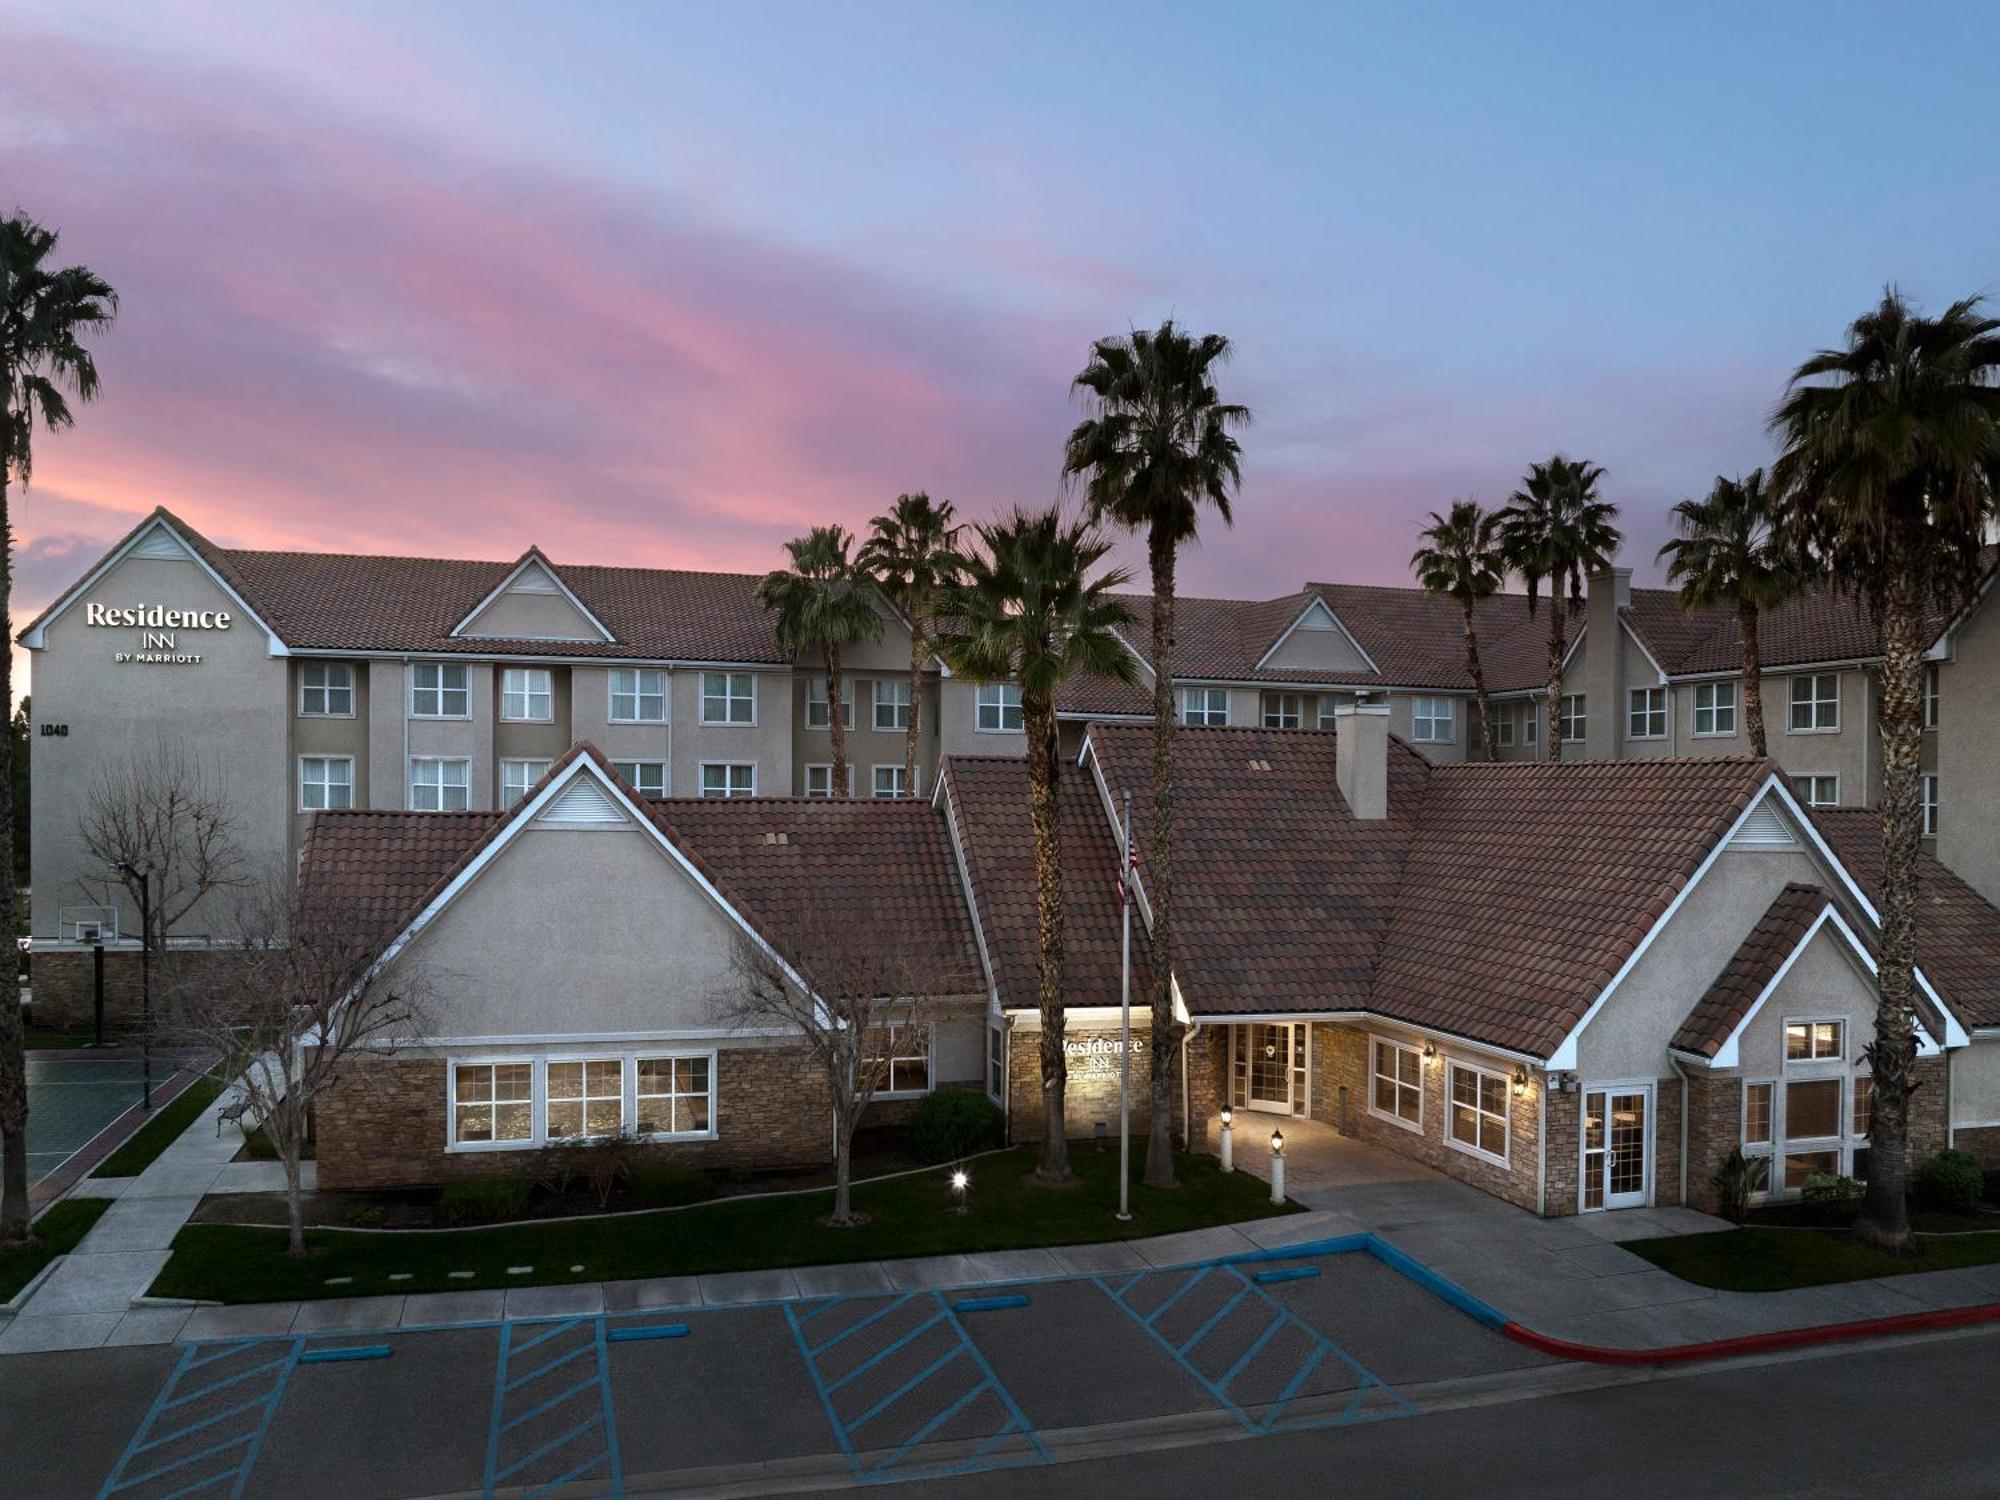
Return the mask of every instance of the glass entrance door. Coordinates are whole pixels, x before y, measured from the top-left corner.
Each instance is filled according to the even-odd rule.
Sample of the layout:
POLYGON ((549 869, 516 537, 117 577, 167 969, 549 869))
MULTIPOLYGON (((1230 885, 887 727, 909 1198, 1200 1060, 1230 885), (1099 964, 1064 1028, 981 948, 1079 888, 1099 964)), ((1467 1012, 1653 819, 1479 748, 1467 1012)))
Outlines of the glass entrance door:
POLYGON ((1294 1025, 1288 1023, 1262 1023, 1249 1026, 1242 1040, 1248 1050, 1247 1108, 1292 1113, 1294 1025))
POLYGON ((1584 1095, 1582 1186, 1583 1209, 1611 1209, 1644 1206, 1647 1196, 1647 1164, 1651 1090, 1587 1089, 1584 1095))

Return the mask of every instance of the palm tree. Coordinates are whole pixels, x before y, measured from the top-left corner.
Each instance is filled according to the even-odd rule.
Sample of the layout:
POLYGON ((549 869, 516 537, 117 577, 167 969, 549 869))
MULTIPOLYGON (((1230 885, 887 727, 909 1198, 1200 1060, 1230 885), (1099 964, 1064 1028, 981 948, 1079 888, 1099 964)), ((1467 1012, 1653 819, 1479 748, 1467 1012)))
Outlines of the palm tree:
MULTIPOLYGON (((1550 595, 1546 721, 1549 760, 1560 761, 1562 748, 1562 702, 1567 619, 1582 607, 1584 576, 1607 566, 1623 539, 1615 526, 1617 507, 1597 497, 1596 486, 1603 468, 1559 455, 1531 466, 1522 484, 1499 514, 1500 551, 1510 569, 1523 575, 1531 617, 1536 611, 1540 588, 1546 581, 1550 595)), ((1609 640, 1596 649, 1617 650, 1617 643, 1609 640)))
POLYGON ((1475 613, 1477 603, 1499 592, 1504 572, 1498 541, 1499 516, 1471 500, 1455 500, 1447 517, 1431 512, 1431 524, 1419 536, 1425 544, 1412 556, 1411 565, 1420 585, 1429 593, 1455 601, 1462 611, 1467 667, 1473 684, 1480 716, 1484 756, 1489 762, 1497 759, 1495 728, 1486 690, 1476 634, 1475 613))
POLYGON ((1211 372, 1230 354, 1229 340, 1221 335, 1189 335, 1168 319, 1157 330, 1098 340, 1071 389, 1085 393, 1094 411, 1066 440, 1064 476, 1082 476, 1089 520, 1145 534, 1151 579, 1151 659, 1154 699, 1150 937, 1153 958, 1151 1104, 1145 1182, 1157 1188, 1175 1185, 1170 1133, 1172 1063, 1177 1041, 1173 1001, 1173 751, 1175 726, 1172 667, 1176 562, 1179 548, 1196 537, 1205 502, 1229 525, 1231 493, 1240 485, 1240 448, 1232 432, 1251 420, 1247 407, 1221 402, 1211 372))
POLYGON ((1068 523, 1054 510, 1031 514, 1017 510, 1004 520, 976 527, 978 547, 962 559, 961 572, 945 589, 934 648, 954 672, 977 681, 1011 681, 1020 685, 1036 868, 1040 1061, 1044 1103, 1044 1134, 1036 1178, 1049 1186, 1071 1183, 1065 1120, 1064 898, 1056 791, 1058 752, 1055 700, 1064 683, 1086 674, 1134 682, 1137 667, 1117 632, 1132 621, 1131 609, 1112 595, 1129 577, 1118 569, 1091 576, 1111 547, 1085 522, 1068 523))
POLYGON ((928 635, 941 589, 954 575, 960 531, 951 500, 933 501, 926 492, 900 495, 889 513, 873 518, 870 537, 861 548, 856 562, 903 614, 910 629, 909 706, 905 753, 905 787, 913 796, 916 790, 923 695, 922 673, 932 655, 928 635))
POLYGON ((824 668, 832 755, 830 796, 846 797, 848 784, 843 695, 842 652, 848 645, 879 637, 883 628, 872 585, 850 557, 853 538, 842 526, 816 526, 805 536, 785 543, 792 566, 768 573, 757 588, 758 603, 776 616, 775 634, 780 647, 792 655, 819 654, 824 668))
POLYGON ((1761 468, 1735 481, 1718 475, 1706 500, 1684 499, 1672 509, 1679 535, 1659 549, 1658 558, 1668 561, 1667 580, 1678 586, 1678 599, 1685 612, 1731 603, 1736 611, 1741 653, 1744 713, 1753 754, 1762 757, 1768 753, 1761 692, 1761 665, 1758 636, 1760 611, 1784 601, 1797 587, 1796 571, 1775 540, 1771 523, 1771 499, 1761 468))
POLYGON ((1825 573, 1861 591, 1873 609, 1881 642, 1879 729, 1883 760, 1881 941, 1875 1037, 1865 1051, 1873 1073, 1869 1174, 1857 1236, 1903 1255, 1915 1252, 1904 1199, 1908 1178, 1908 1101, 1915 1083, 1914 978, 1918 875, 1924 616, 1928 606, 1963 601, 1977 576, 1983 532, 2000 510, 2000 321, 1984 315, 1978 297, 1955 302, 1935 319, 1921 316, 1891 287, 1879 305, 1849 326, 1844 347, 1821 351, 1797 367, 1769 425, 1784 449, 1772 469, 1779 529, 1825 573))
MULTIPOLYGON (((48 264, 59 236, 18 211, 0 222, 0 616, 11 644, 12 531, 7 486, 16 479, 25 491, 32 472, 32 436, 37 417, 43 430, 52 432, 73 423, 66 394, 87 403, 98 391, 97 367, 83 339, 104 329, 117 314, 117 293, 85 266, 54 268, 48 264)), ((0 1178, 0 1247, 31 1239, 26 1170, 27 1097, 22 1023, 8 980, 6 1003, 0 1003, 0 1156, 4 1156, 4 1178, 0 1178)), ((0 931, 10 944, 17 929, 17 897, 13 853, 16 768, 13 736, 0 733, 0 931)), ((0 703, 12 704, 11 653, 0 648, 0 703)))

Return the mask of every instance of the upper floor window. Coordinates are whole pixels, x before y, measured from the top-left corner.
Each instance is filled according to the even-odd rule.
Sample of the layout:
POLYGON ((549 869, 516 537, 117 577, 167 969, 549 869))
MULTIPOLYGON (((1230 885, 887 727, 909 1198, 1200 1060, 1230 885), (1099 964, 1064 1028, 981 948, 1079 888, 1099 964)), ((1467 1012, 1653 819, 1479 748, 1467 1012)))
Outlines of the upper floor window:
POLYGON ((1694 687, 1694 735, 1699 736, 1730 736, 1736 734, 1737 714, 1737 685, 1733 682, 1704 682, 1694 687))
POLYGON ((1939 716, 1940 664, 1933 662, 1926 665, 1923 686, 1923 728, 1928 729, 1938 728, 1939 716))
POLYGON ((502 675, 501 719, 509 721, 552 722, 554 717, 551 670, 544 668, 505 668, 502 675))
POLYGON ((667 673, 661 670, 645 669, 615 669, 609 674, 610 690, 609 718, 612 722, 663 723, 667 721, 667 673))
POLYGON ((666 796, 666 762, 656 760, 640 761, 613 761, 613 769, 643 797, 657 798, 666 796))
POLYGON ((1586 694, 1566 694, 1561 698, 1559 725, 1560 738, 1564 743, 1581 742, 1587 736, 1586 694))
POLYGON ((706 797, 749 797, 755 795, 755 766, 751 763, 704 763, 701 768, 701 796, 706 797))
POLYGON ((1800 675, 1791 679, 1788 730, 1795 733, 1834 731, 1839 729, 1839 677, 1837 673, 1800 675))
POLYGON ((1229 721, 1227 690, 1219 687, 1187 687, 1182 690, 1182 723, 1193 726, 1226 727, 1229 721))
POLYGON ((1454 728, 1455 705, 1451 697, 1419 697, 1412 699, 1413 726, 1412 739, 1417 742, 1439 743, 1452 741, 1455 737, 1454 728))
POLYGON ((751 673, 705 672, 702 676, 701 723, 709 725, 751 725, 755 723, 755 678, 751 673))
POLYGON ((1340 701, 1332 694, 1320 694, 1317 701, 1317 727, 1323 731, 1334 731, 1338 725, 1336 711, 1340 701))
MULTIPOLYGON (((833 768, 830 763, 814 763, 805 765, 804 795, 809 798, 829 798, 834 795, 833 768)), ((851 763, 848 768, 846 795, 852 796, 855 768, 851 763)))
POLYGON ((1299 729, 1302 725, 1302 696, 1295 693, 1268 693, 1261 694, 1261 715, 1263 727, 1271 729, 1299 729))
POLYGON ((299 715, 311 717, 351 717, 354 713, 354 671, 349 664, 333 662, 306 662, 301 664, 299 715))
MULTIPOLYGON (((808 727, 818 729, 830 728, 827 680, 822 674, 808 677, 806 702, 808 727)), ((855 686, 853 678, 844 676, 842 682, 842 728, 851 731, 854 727, 855 686)))
POLYGON ((465 664, 418 662, 411 666, 411 716, 418 717, 464 718, 469 715, 469 670, 465 664))
POLYGON ((984 683, 977 688, 975 728, 981 732, 1019 731, 1023 726, 1020 690, 1017 685, 1008 683, 984 683))
POLYGON ((502 805, 510 806, 524 798, 532 786, 548 772, 552 763, 546 759, 505 759, 500 762, 502 805))
POLYGON ((1667 733, 1667 689, 1663 687, 1642 687, 1629 690, 1627 739, 1645 739, 1664 738, 1667 733))
POLYGON ((1924 774, 1921 781, 1922 836, 1934 837, 1938 834, 1939 818, 1939 777, 1935 774, 1924 774))
POLYGON ((1845 1023, 1838 1020, 1814 1020, 1810 1021, 1788 1021, 1785 1025, 1785 1058, 1787 1062, 1808 1061, 1837 1061, 1843 1057, 1845 1023))
POLYGON ((876 798, 896 798, 912 795, 905 773, 906 767, 901 764, 879 765, 872 768, 872 795, 876 798))
POLYGON ((1492 707, 1495 743, 1497 747, 1511 747, 1515 742, 1515 723, 1511 705, 1499 705, 1492 707))
POLYGON ((911 717, 911 699, 910 682, 905 679, 879 679, 873 685, 873 723, 877 731, 907 732, 911 717))
POLYGON ((1522 739, 1524 744, 1532 746, 1538 743, 1540 703, 1535 700, 1530 700, 1523 704, 1522 725, 1522 739))
POLYGON ((413 758, 410 763, 409 807, 418 811, 466 811, 469 805, 469 759, 413 758))
POLYGON ((1837 807, 1839 803, 1839 778, 1835 775, 1800 775, 1793 778, 1794 793, 1811 807, 1837 807))
POLYGON ((349 757, 328 757, 306 756, 299 760, 299 807, 301 811, 338 810, 353 808, 353 760, 349 757))

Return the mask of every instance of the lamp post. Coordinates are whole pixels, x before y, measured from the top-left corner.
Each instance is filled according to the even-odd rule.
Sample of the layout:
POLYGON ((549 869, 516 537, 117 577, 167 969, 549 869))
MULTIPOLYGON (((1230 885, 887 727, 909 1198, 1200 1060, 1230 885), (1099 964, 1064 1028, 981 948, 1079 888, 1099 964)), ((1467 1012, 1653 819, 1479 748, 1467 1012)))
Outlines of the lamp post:
POLYGON ((948 1179, 954 1202, 953 1213, 961 1216, 967 1213, 967 1195, 969 1187, 969 1174, 961 1167, 953 1170, 948 1179))
POLYGON ((1132 838, 1131 793, 1126 791, 1123 798, 1122 839, 1120 882, 1121 918, 1121 988, 1119 1205, 1115 1217, 1122 1222, 1132 1219, 1129 1204, 1131 1014, 1131 897, 1136 854, 1132 838))
POLYGON ((1233 1173, 1233 1109, 1225 1103, 1220 1112, 1220 1160, 1221 1170, 1225 1173, 1233 1173))
POLYGON ((152 1034, 152 1012, 150 978, 150 956, 152 941, 151 914, 151 869, 140 870, 129 861, 120 860, 114 868, 121 874, 137 882, 142 933, 141 978, 142 1017, 141 1022, 143 1108, 149 1114, 153 1108, 153 1098, 150 1049, 152 1034))
POLYGON ((1285 1177, 1284 1139, 1281 1130, 1274 1130, 1270 1139, 1271 1159, 1271 1202, 1275 1205, 1282 1205, 1286 1202, 1285 1177))

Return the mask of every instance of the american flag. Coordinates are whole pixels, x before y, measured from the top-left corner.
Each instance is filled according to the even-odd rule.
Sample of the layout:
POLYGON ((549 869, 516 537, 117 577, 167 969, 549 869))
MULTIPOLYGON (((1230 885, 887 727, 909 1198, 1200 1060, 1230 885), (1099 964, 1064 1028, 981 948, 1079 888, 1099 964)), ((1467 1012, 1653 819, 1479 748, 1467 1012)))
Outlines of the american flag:
POLYGON ((1128 834, 1126 845, 1126 858, 1125 865, 1120 877, 1120 893, 1121 905, 1130 903, 1132 883, 1136 876, 1138 857, 1136 843, 1128 834))

